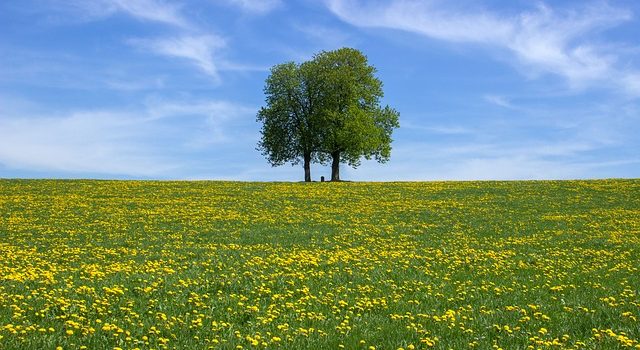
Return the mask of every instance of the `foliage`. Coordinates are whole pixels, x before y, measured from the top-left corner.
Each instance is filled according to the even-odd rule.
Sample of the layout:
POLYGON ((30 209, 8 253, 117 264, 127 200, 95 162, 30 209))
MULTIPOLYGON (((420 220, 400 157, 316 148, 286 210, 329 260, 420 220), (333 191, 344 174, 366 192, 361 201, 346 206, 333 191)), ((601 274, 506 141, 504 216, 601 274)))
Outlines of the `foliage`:
POLYGON ((325 89, 322 118, 322 143, 325 154, 331 156, 334 152, 339 152, 342 161, 354 167, 359 166, 361 156, 369 159, 373 157, 380 162, 389 160, 391 147, 391 136, 393 129, 399 127, 398 118, 399 114, 389 106, 381 107, 380 101, 384 94, 382 89, 383 83, 375 76, 376 70, 374 66, 369 65, 366 57, 360 51, 350 48, 343 48, 337 50, 319 53, 312 61, 317 72, 315 77, 322 82, 325 89))
POLYGON ((325 164, 330 158, 333 163, 332 180, 338 180, 339 162, 345 162, 354 167, 358 166, 362 157, 369 159, 374 158, 380 162, 389 160, 391 148, 391 135, 394 129, 399 127, 398 112, 388 106, 381 107, 380 100, 383 96, 382 83, 375 75, 376 69, 368 63, 366 57, 358 50, 347 48, 319 53, 311 60, 299 65, 291 62, 274 66, 265 84, 266 106, 259 111, 257 120, 262 123, 261 136, 258 148, 274 167, 290 162, 295 165, 302 161, 305 165, 305 180, 310 181, 310 161, 318 161, 325 164))
POLYGON ((261 138, 257 147, 267 159, 271 165, 278 166, 289 162, 293 164, 305 163, 305 180, 310 181, 309 163, 316 157, 319 143, 318 104, 317 94, 311 81, 314 72, 310 70, 308 64, 299 65, 291 62, 274 66, 265 84, 266 107, 261 108, 256 119, 262 123, 261 138))
POLYGON ((359 349, 524 349, 528 348, 623 349, 638 347, 640 308, 640 180, 509 182, 352 183, 313 184, 205 182, 0 180, 0 349, 202 349, 206 348, 359 349))
POLYGON ((305 93, 302 89, 302 78, 298 66, 292 62, 275 66, 271 69, 271 73, 266 82, 265 91, 267 107, 262 107, 258 114, 258 121, 263 122, 262 133, 262 138, 259 143, 259 147, 272 165, 281 165, 292 160, 296 165, 300 160, 303 148, 309 143, 312 130, 308 125, 309 120, 305 118, 303 97, 305 93))

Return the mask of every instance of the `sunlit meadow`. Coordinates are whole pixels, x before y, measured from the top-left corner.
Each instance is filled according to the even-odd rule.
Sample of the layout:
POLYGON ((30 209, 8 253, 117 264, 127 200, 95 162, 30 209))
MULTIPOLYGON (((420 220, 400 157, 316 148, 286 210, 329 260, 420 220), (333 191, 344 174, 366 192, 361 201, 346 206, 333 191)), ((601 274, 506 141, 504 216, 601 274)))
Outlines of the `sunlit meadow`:
POLYGON ((387 183, 279 183, 3 180, 0 184, 0 349, 377 349, 561 349, 640 349, 640 180, 387 183))

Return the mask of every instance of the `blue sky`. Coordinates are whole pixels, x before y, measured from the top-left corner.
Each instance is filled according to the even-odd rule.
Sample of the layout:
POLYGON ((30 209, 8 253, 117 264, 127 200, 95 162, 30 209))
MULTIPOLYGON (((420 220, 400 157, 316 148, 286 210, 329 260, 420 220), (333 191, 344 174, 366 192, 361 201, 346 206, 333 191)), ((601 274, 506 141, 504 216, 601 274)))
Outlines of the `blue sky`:
MULTIPOLYGON (((560 179, 640 176, 640 1, 464 1, 228 0, 165 1, 159 0, 29 0, 0 2, 0 177, 280 180, 295 181, 303 179, 302 166, 270 167, 255 148, 260 132, 254 116, 264 101, 262 88, 270 66, 288 61, 303 62, 319 51, 349 46, 365 52, 384 84, 384 102, 399 110, 401 127, 395 133, 391 160, 385 164, 365 162, 356 170, 343 165, 341 178, 358 180, 560 179)), ((328 168, 316 164, 311 168, 314 179, 331 174, 328 168)))

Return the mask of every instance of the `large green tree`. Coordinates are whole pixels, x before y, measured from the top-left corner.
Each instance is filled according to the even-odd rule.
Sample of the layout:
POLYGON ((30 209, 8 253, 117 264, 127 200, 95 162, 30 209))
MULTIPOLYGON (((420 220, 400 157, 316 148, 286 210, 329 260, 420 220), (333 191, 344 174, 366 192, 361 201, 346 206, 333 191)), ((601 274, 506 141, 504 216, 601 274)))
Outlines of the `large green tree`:
POLYGON ((289 162, 295 164, 304 163, 305 181, 311 181, 310 167, 311 161, 332 162, 331 181, 340 181, 339 170, 340 163, 345 163, 353 167, 359 166, 362 158, 386 162, 390 156, 392 131, 399 126, 397 111, 387 106, 381 107, 380 101, 383 96, 382 83, 375 75, 376 69, 367 63, 367 58, 359 51, 348 47, 332 51, 324 51, 314 56, 312 60, 299 64, 291 62, 274 66, 265 84, 266 106, 260 109, 257 118, 262 123, 261 136, 258 146, 271 165, 278 166, 289 162))
POLYGON ((307 183, 311 181, 310 165, 312 160, 318 159, 318 151, 320 143, 320 136, 318 118, 318 98, 316 81, 313 77, 313 67, 307 62, 299 65, 293 62, 289 62, 272 67, 270 74, 265 83, 266 107, 261 108, 257 116, 257 121, 262 122, 261 137, 257 147, 267 159, 272 166, 278 166, 287 163, 298 164, 302 161, 304 169, 304 178, 307 183))
POLYGON ((317 86, 321 86, 322 108, 319 119, 321 136, 320 141, 320 161, 331 160, 331 181, 340 181, 339 169, 340 163, 345 163, 353 167, 359 166, 362 158, 369 159, 373 158, 382 163, 387 162, 390 156, 393 130, 399 126, 399 113, 388 106, 381 106, 381 98, 383 97, 382 82, 375 76, 376 68, 368 64, 366 56, 356 49, 342 48, 337 50, 321 52, 315 56, 311 62, 317 86))

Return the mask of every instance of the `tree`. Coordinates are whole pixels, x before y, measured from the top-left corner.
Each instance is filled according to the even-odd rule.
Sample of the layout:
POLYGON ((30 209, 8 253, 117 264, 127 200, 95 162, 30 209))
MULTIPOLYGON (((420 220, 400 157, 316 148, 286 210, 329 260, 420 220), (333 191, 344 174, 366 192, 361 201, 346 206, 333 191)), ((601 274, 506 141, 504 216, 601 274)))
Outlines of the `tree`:
POLYGON ((306 182, 311 181, 310 165, 313 160, 325 164, 331 159, 332 168, 331 181, 339 181, 339 163, 346 163, 353 167, 359 166, 362 157, 369 159, 373 158, 382 163, 390 158, 392 130, 399 127, 398 112, 387 106, 381 107, 380 100, 383 96, 382 82, 374 76, 376 69, 368 64, 367 59, 360 51, 348 47, 333 51, 322 52, 314 56, 312 60, 299 64, 291 62, 274 66, 265 84, 266 106, 259 110, 257 120, 262 123, 261 137, 257 147, 273 167, 289 162, 295 165, 303 162, 306 182))
POLYGON ((350 48, 342 48, 337 50, 318 53, 312 61, 315 84, 321 87, 321 111, 317 121, 321 125, 320 150, 319 161, 324 162, 331 158, 331 181, 340 181, 339 166, 343 162, 353 167, 359 166, 361 158, 369 159, 374 158, 381 163, 387 162, 390 156, 393 129, 399 127, 399 113, 390 107, 380 105, 380 100, 383 96, 382 83, 375 75, 376 69, 367 63, 367 58, 360 51, 350 48))
POLYGON ((289 62, 272 67, 270 76, 266 80, 264 91, 267 106, 260 109, 257 116, 257 121, 262 122, 261 139, 258 144, 258 148, 267 159, 272 166, 278 166, 290 162, 294 165, 299 164, 302 160, 305 174, 305 182, 311 182, 310 164, 312 160, 318 158, 317 151, 319 145, 318 116, 316 105, 317 95, 313 90, 316 84, 312 81, 313 73, 309 64, 305 63, 298 65, 293 62, 289 62))

